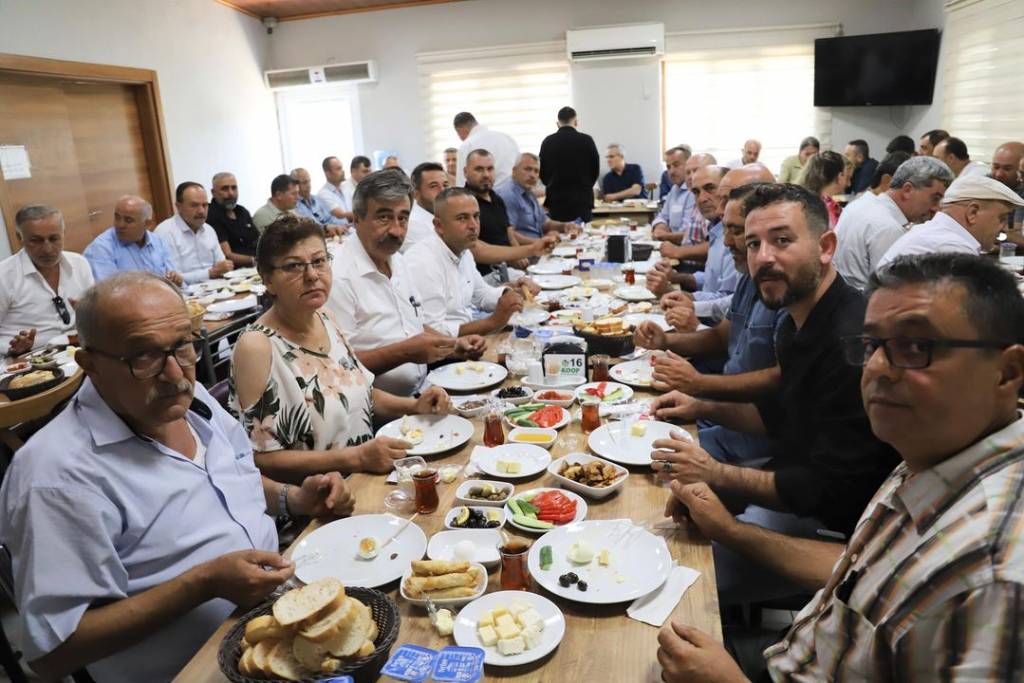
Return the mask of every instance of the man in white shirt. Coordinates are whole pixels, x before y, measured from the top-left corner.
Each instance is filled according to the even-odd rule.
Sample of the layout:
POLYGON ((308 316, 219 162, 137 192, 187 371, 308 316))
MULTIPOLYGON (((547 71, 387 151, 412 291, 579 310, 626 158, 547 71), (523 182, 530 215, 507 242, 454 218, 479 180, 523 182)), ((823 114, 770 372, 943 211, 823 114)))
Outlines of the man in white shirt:
POLYGON ((435 162, 424 162, 415 167, 411 175, 411 179, 414 190, 414 200, 409 218, 408 229, 400 251, 404 255, 416 244, 429 238, 434 235, 434 203, 435 197, 451 185, 447 174, 441 166, 435 162))
POLYGON ((941 160, 949 166, 954 175, 958 178, 964 175, 988 175, 990 169, 988 164, 980 162, 971 161, 966 143, 962 139, 955 137, 949 137, 936 144, 933 151, 933 156, 941 160))
POLYGON ((480 237, 480 210, 475 194, 463 188, 449 188, 440 193, 434 200, 435 216, 433 220, 436 231, 409 251, 406 256, 407 264, 421 294, 425 324, 453 336, 494 333, 504 328, 513 314, 522 310, 523 298, 513 290, 488 285, 479 273, 470 249, 480 237), (492 314, 478 320, 473 319, 473 307, 492 314))
POLYGON ((370 173, 372 164, 369 157, 358 155, 353 157, 350 163, 348 178, 342 182, 341 187, 347 201, 349 207, 354 206, 354 196, 355 190, 359 182, 370 173))
POLYGON ((173 216, 163 221, 154 230, 165 242, 186 283, 194 283, 218 278, 234 268, 234 263, 226 258, 214 229, 206 223, 209 203, 205 189, 199 183, 187 181, 178 185, 176 192, 176 211, 173 216))
POLYGON ((762 146, 761 142, 755 139, 749 139, 743 145, 741 158, 734 159, 725 164, 726 168, 734 170, 746 165, 755 163, 758 161, 762 146))
POLYGON ((919 156, 910 159, 899 166, 893 176, 890 189, 874 198, 861 198, 848 205, 841 215, 835 230, 838 240, 834 261, 835 267, 849 284, 864 291, 870 276, 889 247, 907 231, 911 225, 929 220, 939 208, 939 203, 946 189, 953 180, 953 174, 945 163, 931 156, 919 156))
POLYGON ((399 251, 405 236, 412 204, 413 188, 407 176, 401 171, 390 169, 370 174, 359 183, 353 202, 356 238, 344 242, 333 263, 334 280, 327 306, 334 315, 360 360, 376 377, 374 386, 397 395, 408 396, 423 389, 428 364, 442 360, 459 351, 469 355, 481 355, 486 344, 481 337, 472 337, 460 340, 437 331, 424 323, 420 295, 399 251))
POLYGON ((75 331, 75 302, 95 281, 88 262, 81 254, 62 250, 65 228, 63 216, 58 208, 42 205, 29 205, 18 211, 15 218, 15 230, 23 249, 0 262, 0 351, 15 356, 31 351, 37 344, 42 345, 55 336, 75 331))
POLYGON ((1000 231, 1005 228, 1007 218, 1014 209, 1024 207, 1024 200, 1001 182, 985 176, 962 176, 952 183, 944 196, 941 210, 931 221, 915 227, 895 242, 877 264, 879 269, 900 256, 953 252, 966 253, 974 255, 992 248, 1000 231))
MULTIPOLYGON (((346 180, 344 169, 340 160, 334 156, 328 156, 321 162, 326 181, 317 194, 318 199, 323 203, 340 225, 348 226, 353 220, 353 215, 351 209, 351 196, 346 194, 342 188, 346 180)), ((347 232, 347 226, 343 229, 347 232)))
POLYGON ((454 183, 457 176, 458 150, 452 146, 444 150, 445 170, 450 177, 450 182, 454 183))
POLYGON ((519 156, 518 144, 508 135, 479 124, 470 112, 461 112, 455 116, 453 124, 458 137, 463 141, 458 150, 456 186, 465 185, 464 169, 470 152, 477 149, 486 149, 494 158, 495 175, 493 186, 498 187, 511 178, 513 167, 519 156))

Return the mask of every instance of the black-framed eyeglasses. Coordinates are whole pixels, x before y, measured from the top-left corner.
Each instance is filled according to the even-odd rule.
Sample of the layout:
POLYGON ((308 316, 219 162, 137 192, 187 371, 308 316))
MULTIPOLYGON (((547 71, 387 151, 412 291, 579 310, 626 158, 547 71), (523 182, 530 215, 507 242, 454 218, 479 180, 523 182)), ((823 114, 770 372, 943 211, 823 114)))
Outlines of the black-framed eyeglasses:
POLYGON ((71 314, 65 302, 62 297, 58 295, 52 298, 52 301, 56 309, 59 316, 65 325, 71 324, 71 314))
POLYGON ((186 341, 171 349, 163 350, 148 351, 126 356, 121 356, 90 347, 85 350, 128 364, 132 375, 137 379, 147 379, 157 376, 162 372, 168 357, 173 357, 182 369, 195 366, 198 361, 198 355, 192 341, 186 341))
POLYGON ((308 262, 295 261, 272 267, 272 270, 279 270, 291 277, 298 277, 304 274, 307 267, 312 267, 316 272, 323 273, 328 270, 333 259, 332 255, 329 254, 325 256, 316 258, 308 262))
POLYGON ((883 339, 864 335, 844 336, 842 340, 846 361, 853 366, 864 366, 877 350, 881 347, 889 364, 895 367, 906 369, 924 369, 932 364, 934 349, 965 348, 990 349, 998 350, 1008 348, 1011 344, 995 341, 981 340, 933 339, 929 338, 895 337, 883 339))

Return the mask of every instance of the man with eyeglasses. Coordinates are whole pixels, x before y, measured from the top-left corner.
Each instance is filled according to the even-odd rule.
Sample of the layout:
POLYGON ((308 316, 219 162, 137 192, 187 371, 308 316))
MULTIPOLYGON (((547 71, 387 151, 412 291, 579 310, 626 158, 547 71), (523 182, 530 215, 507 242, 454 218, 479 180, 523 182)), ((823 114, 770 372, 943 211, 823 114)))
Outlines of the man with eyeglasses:
MULTIPOLYGON (((729 539, 749 558, 786 574, 818 592, 800 613, 784 639, 764 652, 768 674, 775 681, 1018 681, 1024 679, 1024 631, 1019 624, 1024 605, 1024 547, 1020 527, 1024 514, 1024 423, 1017 399, 1024 382, 1024 302, 1011 275, 978 255, 946 254, 901 257, 872 276, 863 333, 843 339, 849 363, 863 367, 861 394, 874 434, 895 447, 903 459, 874 494, 846 546, 809 539, 791 539, 786 546, 775 545, 759 531, 737 521, 704 483, 679 488, 677 493, 694 525, 713 537, 729 539)), ((701 632, 676 622, 662 629, 658 656, 667 682, 747 681, 722 646, 701 632)))
POLYGON ((30 205, 19 210, 15 217, 15 230, 23 249, 0 262, 0 351, 13 357, 29 352, 36 346, 44 344, 55 336, 75 332, 74 302, 93 282, 93 276, 87 260, 82 255, 62 250, 66 224, 59 209, 44 205, 30 205))
POLYGON ((88 377, 68 406, 21 448, 0 489, 0 542, 11 551, 26 660, 40 676, 51 681, 85 665, 96 681, 170 681, 237 606, 249 607, 262 599, 293 574, 294 565, 277 553, 278 537, 270 514, 350 515, 354 501, 339 473, 312 476, 291 487, 260 476, 246 432, 195 380, 196 356, 187 309, 181 295, 167 282, 148 273, 133 272, 114 275, 85 292, 78 304, 80 349, 75 357, 88 377))
MULTIPOLYGON (((782 554, 792 539, 818 537, 820 529, 833 538, 851 535, 865 504, 898 461, 897 454, 873 435, 859 396, 860 369, 846 364, 841 337, 862 331, 865 302, 860 292, 847 284, 831 265, 837 237, 829 228, 824 202, 814 193, 798 185, 765 183, 756 186, 744 201, 744 237, 748 267, 763 305, 771 309, 785 308, 789 316, 779 324, 775 344, 780 372, 777 391, 750 403, 697 399, 676 390, 655 400, 651 409, 660 419, 709 420, 730 429, 773 438, 764 470, 718 462, 701 448, 682 438, 656 441, 652 455, 654 471, 673 480, 673 500, 685 505, 682 485, 703 482, 742 513, 739 518, 774 543, 782 554)), ((794 595, 801 591, 790 578, 749 561, 731 539, 712 537, 720 602, 734 604, 794 595)))
POLYGON ((603 198, 606 202, 620 201, 624 199, 634 198, 647 199, 642 168, 637 164, 627 163, 624 155, 625 151, 623 146, 617 143, 607 145, 606 154, 606 160, 609 170, 601 179, 601 191, 603 198))

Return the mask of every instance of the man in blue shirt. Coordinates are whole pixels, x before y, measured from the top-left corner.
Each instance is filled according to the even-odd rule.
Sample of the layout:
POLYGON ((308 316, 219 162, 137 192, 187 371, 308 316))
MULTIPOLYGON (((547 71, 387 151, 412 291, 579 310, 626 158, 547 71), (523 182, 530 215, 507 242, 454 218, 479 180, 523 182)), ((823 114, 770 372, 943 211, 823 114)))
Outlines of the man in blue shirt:
POLYGON ((495 190, 504 200, 510 225, 514 227, 517 237, 521 243, 528 244, 549 232, 564 232, 574 223, 555 221, 547 216, 533 191, 539 180, 540 161, 537 155, 527 152, 521 154, 512 170, 512 175, 509 181, 503 184, 495 190))
POLYGON ((335 217, 325 203, 315 194, 311 193, 311 176, 305 168, 296 168, 291 171, 290 175, 298 181, 299 189, 299 197, 294 210, 297 215, 312 219, 323 226, 327 236, 342 235, 345 229, 339 226, 347 224, 343 219, 335 217))
POLYGON ((351 514, 354 501, 339 473, 311 476, 295 487, 264 478, 254 464, 251 446, 242 427, 195 380, 196 356, 187 309, 178 291, 148 272, 118 273, 85 292, 77 307, 79 333, 83 348, 75 356, 88 377, 71 403, 20 450, 0 489, 0 541, 11 550, 23 641, 20 646, 33 670, 50 681, 86 665, 94 680, 117 683, 171 680, 235 609, 256 604, 292 575, 295 566, 277 553, 278 537, 269 513, 314 515, 351 514))
POLYGON ((691 178, 696 169, 716 163, 714 157, 708 154, 695 154, 687 159, 685 149, 675 148, 668 153, 668 170, 673 186, 653 224, 653 239, 662 241, 661 254, 667 258, 677 258, 683 261, 702 262, 706 259, 709 246, 707 242, 708 223, 700 212, 690 188, 691 178))
POLYGON ((688 145, 684 144, 680 144, 665 151, 663 157, 666 168, 661 175, 658 197, 659 202, 663 203, 671 191, 673 184, 668 171, 670 156, 676 150, 680 150, 684 153, 683 160, 684 164, 692 155, 692 148, 688 145))
POLYGON ((624 148, 615 142, 607 147, 606 160, 610 170, 602 179, 601 188, 603 199, 608 202, 619 201, 624 199, 637 198, 646 199, 647 197, 642 169, 638 164, 627 164, 624 157, 624 148))
POLYGON ((97 282, 120 272, 135 270, 146 271, 167 279, 180 287, 183 281, 169 249, 160 236, 150 231, 153 224, 153 211, 150 203, 138 196, 127 195, 121 198, 114 207, 114 225, 96 237, 86 248, 83 253, 90 264, 94 277, 97 282))

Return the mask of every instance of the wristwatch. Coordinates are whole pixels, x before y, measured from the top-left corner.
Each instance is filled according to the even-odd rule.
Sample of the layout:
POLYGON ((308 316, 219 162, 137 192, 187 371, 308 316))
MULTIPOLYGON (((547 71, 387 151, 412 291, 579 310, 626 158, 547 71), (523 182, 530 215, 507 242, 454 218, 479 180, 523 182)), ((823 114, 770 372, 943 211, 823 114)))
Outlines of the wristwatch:
POLYGON ((277 517, 282 518, 291 518, 291 514, 288 508, 287 496, 291 485, 287 484, 283 484, 279 490, 278 499, 278 512, 277 517))

